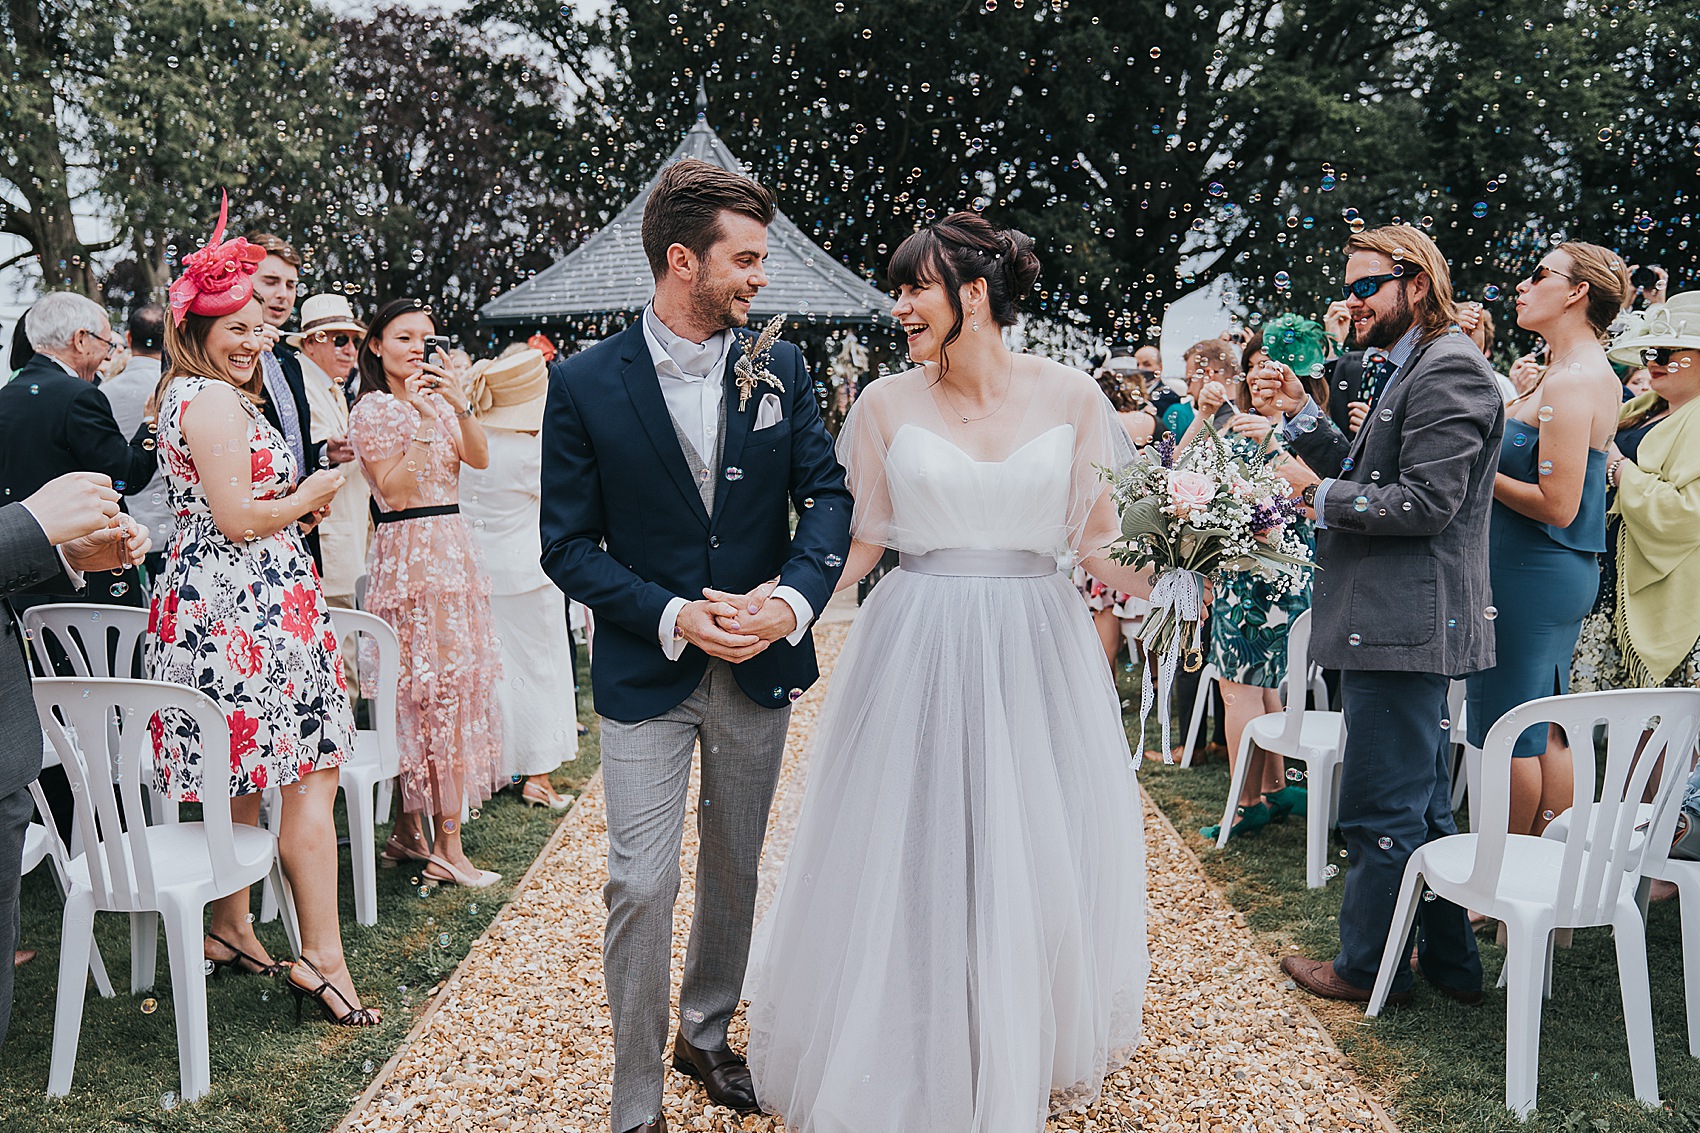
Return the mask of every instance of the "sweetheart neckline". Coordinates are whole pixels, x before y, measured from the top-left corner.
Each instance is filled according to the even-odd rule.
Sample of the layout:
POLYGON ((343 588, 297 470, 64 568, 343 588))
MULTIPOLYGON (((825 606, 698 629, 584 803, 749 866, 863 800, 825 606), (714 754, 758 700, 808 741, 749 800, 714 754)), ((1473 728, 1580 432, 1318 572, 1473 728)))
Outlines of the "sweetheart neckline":
POLYGON ((998 460, 980 460, 973 457, 948 437, 911 421, 903 424, 894 435, 890 448, 895 448, 897 440, 904 431, 912 428, 923 434, 937 439, 972 464, 991 466, 1005 464, 1041 440, 1060 429, 1073 429, 1072 424, 1065 422, 1053 426, 1043 431, 1014 449, 1005 457, 998 460))

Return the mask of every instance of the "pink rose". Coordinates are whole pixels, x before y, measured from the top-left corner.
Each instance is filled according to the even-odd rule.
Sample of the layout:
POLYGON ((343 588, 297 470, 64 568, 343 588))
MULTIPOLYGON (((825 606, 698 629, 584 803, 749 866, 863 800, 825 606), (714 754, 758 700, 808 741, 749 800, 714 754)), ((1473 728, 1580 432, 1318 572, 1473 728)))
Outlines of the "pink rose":
POLYGON ((1202 473, 1185 470, 1177 470, 1169 473, 1168 484, 1177 515, 1184 515, 1205 508, 1212 499, 1216 490, 1216 482, 1202 473))

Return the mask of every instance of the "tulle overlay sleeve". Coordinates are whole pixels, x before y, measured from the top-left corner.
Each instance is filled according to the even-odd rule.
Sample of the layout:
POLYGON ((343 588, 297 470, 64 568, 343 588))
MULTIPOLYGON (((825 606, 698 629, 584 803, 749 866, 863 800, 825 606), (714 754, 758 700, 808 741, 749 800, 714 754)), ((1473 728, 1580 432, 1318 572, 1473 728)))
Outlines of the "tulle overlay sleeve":
POLYGON ((1068 510, 1069 545, 1077 561, 1104 551, 1121 534, 1119 515, 1110 496, 1114 479, 1141 457, 1115 413, 1113 406, 1088 376, 1072 372, 1080 380, 1073 382, 1071 407, 1075 428, 1074 460, 1071 470, 1068 510))
POLYGON ((877 545, 889 545, 892 507, 886 476, 886 462, 890 439, 890 400, 886 395, 886 378, 871 384, 852 406, 840 430, 836 446, 836 456, 846 470, 846 483, 854 499, 851 530, 854 540, 877 545))

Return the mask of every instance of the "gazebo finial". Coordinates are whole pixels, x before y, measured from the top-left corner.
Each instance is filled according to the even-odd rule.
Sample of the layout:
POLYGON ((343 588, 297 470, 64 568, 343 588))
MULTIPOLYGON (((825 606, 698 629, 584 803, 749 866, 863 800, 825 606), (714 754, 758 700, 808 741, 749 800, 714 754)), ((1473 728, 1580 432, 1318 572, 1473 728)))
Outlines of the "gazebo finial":
POLYGON ((707 110, 709 104, 706 89, 706 82, 704 76, 699 75, 698 89, 696 99, 697 116, 699 121, 706 121, 707 110))

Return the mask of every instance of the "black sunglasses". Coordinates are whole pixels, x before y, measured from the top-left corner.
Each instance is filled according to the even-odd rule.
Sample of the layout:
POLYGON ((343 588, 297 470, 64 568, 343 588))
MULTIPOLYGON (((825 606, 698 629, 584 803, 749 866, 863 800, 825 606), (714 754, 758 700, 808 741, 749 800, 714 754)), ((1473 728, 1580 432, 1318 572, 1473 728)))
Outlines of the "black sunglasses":
POLYGON ((1668 366, 1675 352, 1673 348, 1647 348, 1642 350, 1641 355, 1645 362, 1664 366, 1668 366))
POLYGON ((354 336, 345 333, 329 334, 325 332, 320 332, 314 336, 319 341, 328 341, 337 349, 344 348, 354 341, 354 336))
POLYGON ((1355 297, 1362 301, 1373 297, 1387 282, 1409 278, 1403 270, 1390 273, 1366 276, 1344 284, 1342 288, 1342 298, 1348 300, 1355 297))
POLYGON ((1537 266, 1528 277, 1531 285, 1539 284, 1549 275, 1557 276, 1572 281, 1573 277, 1542 264, 1537 266))

